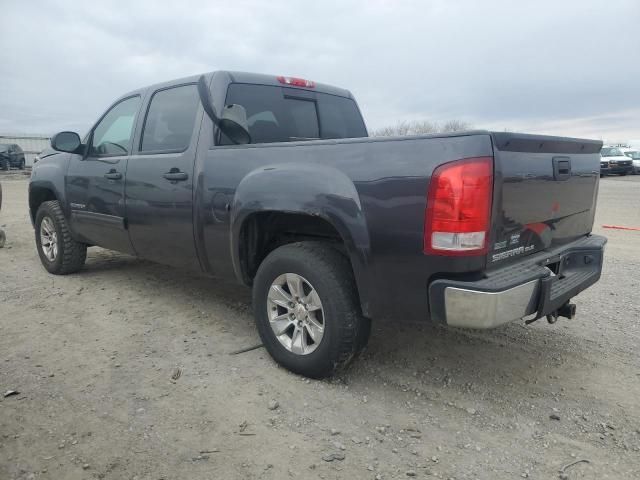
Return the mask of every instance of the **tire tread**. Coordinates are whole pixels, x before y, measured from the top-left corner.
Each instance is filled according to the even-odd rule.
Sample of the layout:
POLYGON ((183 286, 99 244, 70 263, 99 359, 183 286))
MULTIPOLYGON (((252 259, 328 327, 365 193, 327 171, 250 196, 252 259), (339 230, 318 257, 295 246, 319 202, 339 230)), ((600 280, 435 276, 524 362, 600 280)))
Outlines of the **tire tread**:
MULTIPOLYGON (((256 276, 256 281, 261 281, 261 272, 264 266, 283 258, 288 261, 299 262, 312 266, 325 280, 327 285, 325 295, 336 302, 336 309, 340 314, 340 321, 336 323, 338 331, 336 336, 337 340, 329 351, 330 363, 319 364, 315 369, 299 369, 294 366, 288 365, 291 370, 311 377, 324 377, 329 376, 347 367, 358 355, 366 345, 370 330, 370 320, 362 316, 357 289, 350 263, 347 257, 327 242, 306 241, 288 244, 278 248, 269 254, 260 267, 256 276)), ((260 304, 254 295, 254 305, 260 304)))
MULTIPOLYGON (((76 272, 81 269, 86 260, 87 249, 87 245, 83 243, 75 241, 72 236, 60 204, 57 200, 42 202, 42 204, 37 211, 45 210, 52 216, 57 228, 59 228, 59 252, 63 255, 58 267, 53 270, 47 269, 52 273, 60 275, 64 275, 76 272)), ((40 234, 36 229, 36 235, 40 234)))

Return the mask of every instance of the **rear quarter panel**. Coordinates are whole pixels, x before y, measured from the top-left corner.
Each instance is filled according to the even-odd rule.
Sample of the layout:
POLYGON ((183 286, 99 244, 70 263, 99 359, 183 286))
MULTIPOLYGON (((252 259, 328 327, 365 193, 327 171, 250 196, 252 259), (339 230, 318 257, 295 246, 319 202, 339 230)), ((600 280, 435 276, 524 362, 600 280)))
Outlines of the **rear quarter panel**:
POLYGON ((196 240, 208 271, 215 275, 238 275, 230 259, 237 258, 237 236, 242 222, 251 212, 267 209, 320 215, 332 222, 347 246, 365 313, 372 317, 390 316, 414 320, 428 319, 427 283, 434 274, 481 270, 486 262, 484 256, 459 258, 427 257, 423 254, 423 227, 427 188, 432 172, 438 165, 462 158, 492 155, 491 139, 487 132, 439 136, 337 140, 238 146, 213 146, 212 124, 206 118, 202 127, 196 165, 197 188, 196 211, 196 240))

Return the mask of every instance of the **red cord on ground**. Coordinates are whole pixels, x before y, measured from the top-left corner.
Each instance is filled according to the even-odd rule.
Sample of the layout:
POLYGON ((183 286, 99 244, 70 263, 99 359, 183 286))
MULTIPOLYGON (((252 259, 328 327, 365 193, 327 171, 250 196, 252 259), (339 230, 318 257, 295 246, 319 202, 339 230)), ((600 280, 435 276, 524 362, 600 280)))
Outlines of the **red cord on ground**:
POLYGON ((628 227, 619 226, 611 225, 602 225, 603 228, 610 229, 624 230, 635 231, 640 231, 640 228, 628 227))

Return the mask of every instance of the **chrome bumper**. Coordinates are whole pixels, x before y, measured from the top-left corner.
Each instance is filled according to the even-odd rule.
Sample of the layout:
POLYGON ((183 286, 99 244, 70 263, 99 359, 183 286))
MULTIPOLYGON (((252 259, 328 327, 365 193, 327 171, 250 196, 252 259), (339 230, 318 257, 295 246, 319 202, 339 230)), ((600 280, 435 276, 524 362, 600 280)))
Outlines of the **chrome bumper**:
POLYGON ((489 329, 533 315, 535 319, 554 313, 580 292, 597 282, 601 275, 604 249, 606 238, 595 235, 590 235, 563 246, 532 255, 498 269, 480 274, 469 280, 440 278, 433 281, 428 287, 430 312, 432 321, 455 327, 479 329, 489 329))
POLYGON ((446 320, 447 324, 454 327, 466 328, 485 329, 493 328, 512 321, 520 319, 533 313, 532 308, 537 300, 540 284, 539 280, 534 280, 500 292, 484 292, 454 287, 447 287, 444 292, 446 320))

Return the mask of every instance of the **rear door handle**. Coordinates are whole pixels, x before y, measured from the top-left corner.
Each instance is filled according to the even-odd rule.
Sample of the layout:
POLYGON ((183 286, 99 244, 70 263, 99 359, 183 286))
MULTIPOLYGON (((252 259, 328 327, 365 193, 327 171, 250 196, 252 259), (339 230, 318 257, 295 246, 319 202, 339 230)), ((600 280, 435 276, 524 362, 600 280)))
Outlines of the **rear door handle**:
POLYGON ((113 171, 107 172, 109 173, 104 174, 104 177, 111 180, 118 180, 122 179, 122 174, 119 172, 113 171))
POLYGON ((188 174, 184 172, 182 172, 177 169, 171 169, 171 171, 164 174, 163 173, 163 178, 164 178, 171 181, 183 181, 188 179, 188 174))

